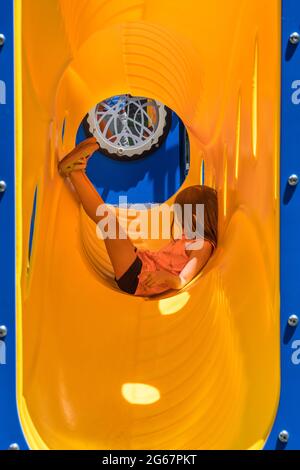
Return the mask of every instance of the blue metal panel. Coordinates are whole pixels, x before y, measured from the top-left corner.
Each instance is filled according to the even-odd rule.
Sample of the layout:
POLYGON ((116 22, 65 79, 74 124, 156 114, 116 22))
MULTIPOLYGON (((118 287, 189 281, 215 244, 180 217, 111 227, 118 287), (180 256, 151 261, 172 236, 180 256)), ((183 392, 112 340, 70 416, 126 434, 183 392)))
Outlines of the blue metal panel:
POLYGON ((0 301, 0 325, 6 325, 9 334, 2 340, 1 347, 2 353, 0 368, 0 407, 1 411, 0 428, 0 449, 7 449, 11 443, 17 442, 22 449, 27 448, 19 422, 16 401, 16 378, 15 329, 15 218, 14 177, 14 59, 13 26, 13 0, 0 0, 0 33, 4 34, 6 39, 4 44, 0 49, 0 158, 0 180, 4 180, 7 184, 7 190, 0 194, 0 260, 1 264, 0 301))
POLYGON ((281 200, 281 228, 281 337, 281 396, 277 416, 265 449, 300 449, 300 408, 299 404, 300 394, 300 325, 291 328, 288 324, 288 319, 291 314, 300 315, 300 251, 299 247, 300 237, 300 187, 288 185, 288 179, 291 174, 300 174, 300 44, 292 45, 289 40, 290 34, 296 31, 300 32, 300 0, 282 0, 282 103, 281 126, 281 188, 280 192, 281 200), (287 430, 290 438, 285 445, 278 440, 278 434, 283 430, 287 430))

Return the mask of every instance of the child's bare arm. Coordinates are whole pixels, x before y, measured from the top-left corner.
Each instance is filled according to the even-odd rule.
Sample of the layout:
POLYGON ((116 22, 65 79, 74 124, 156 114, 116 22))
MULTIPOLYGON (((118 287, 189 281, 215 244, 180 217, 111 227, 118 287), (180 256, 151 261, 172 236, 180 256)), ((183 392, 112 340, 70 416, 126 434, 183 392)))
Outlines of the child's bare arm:
POLYGON ((212 251, 212 246, 210 242, 204 241, 203 247, 198 250, 191 250, 190 258, 189 260, 179 275, 175 275, 169 272, 164 270, 153 272, 148 273, 148 275, 145 279, 143 283, 145 287, 152 287, 156 285, 164 286, 168 288, 177 290, 182 289, 186 285, 197 275, 207 262, 211 255, 212 251))
POLYGON ((188 262, 183 269, 179 275, 179 277, 181 280, 181 288, 190 282, 200 271, 208 261, 212 253, 212 247, 211 243, 205 240, 201 249, 197 250, 192 250, 190 254, 190 258, 188 262))

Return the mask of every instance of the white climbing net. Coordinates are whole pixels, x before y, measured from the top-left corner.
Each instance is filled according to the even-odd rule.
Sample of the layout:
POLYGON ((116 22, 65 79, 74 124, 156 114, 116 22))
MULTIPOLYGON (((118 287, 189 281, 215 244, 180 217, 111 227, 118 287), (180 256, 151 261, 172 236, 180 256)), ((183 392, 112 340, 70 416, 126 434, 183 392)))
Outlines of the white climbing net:
POLYGON ((119 157, 124 156, 130 157, 140 155, 158 143, 158 141, 164 130, 166 123, 167 112, 165 106, 159 102, 148 98, 125 95, 120 95, 108 99, 98 104, 89 112, 88 117, 89 130, 96 138, 101 148, 112 154, 117 154, 119 157))

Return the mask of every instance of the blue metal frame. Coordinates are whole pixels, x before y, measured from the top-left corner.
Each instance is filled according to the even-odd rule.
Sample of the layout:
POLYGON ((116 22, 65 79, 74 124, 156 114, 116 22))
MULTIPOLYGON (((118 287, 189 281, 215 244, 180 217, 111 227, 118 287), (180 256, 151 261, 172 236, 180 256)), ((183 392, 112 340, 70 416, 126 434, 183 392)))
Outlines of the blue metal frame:
POLYGON ((276 419, 265 449, 300 449, 300 325, 291 328, 288 324, 288 319, 291 314, 300 315, 300 284, 299 280, 300 272, 300 251, 299 247, 300 235, 300 187, 288 185, 288 179, 291 174, 300 174, 300 44, 292 45, 289 40, 290 34, 294 32, 300 32, 300 0, 282 0, 282 47, 281 134, 281 166, 280 170, 281 180, 280 196, 281 200, 280 205, 281 266, 280 270, 281 298, 281 393, 279 406, 276 419), (279 441, 278 436, 282 430, 287 430, 289 434, 288 442, 284 444, 279 441))
MULTIPOLYGON (((288 319, 291 314, 300 315, 299 279, 300 267, 300 188, 289 186, 288 179, 291 174, 300 174, 300 65, 300 44, 292 45, 289 41, 290 34, 295 31, 300 31, 300 0, 282 0, 282 90, 281 133, 281 177, 280 202, 281 218, 280 224, 281 242, 281 394, 277 415, 265 449, 300 449, 300 324, 297 328, 288 326, 288 319), (278 439, 278 435, 285 428, 289 433, 289 441, 283 445, 278 439)), ((14 18, 14 0, 0 0, 0 33, 5 34, 6 42, 0 49, 0 180, 7 182, 7 190, 0 194, 0 249, 1 271, 0 294, 0 324, 7 326, 8 334, 1 344, 3 353, 5 342, 6 356, 6 364, 0 364, 0 449, 7 449, 11 443, 17 442, 22 450, 28 448, 20 425, 17 408, 16 397, 15 298, 15 210, 14 135, 14 46, 13 42, 14 18)))
POLYGON ((0 364, 0 408, 1 412, 0 427, 0 449, 6 449, 13 443, 18 443, 21 449, 28 448, 19 421, 16 399, 16 381, 15 314, 15 200, 14 193, 15 189, 14 166, 14 56, 14 4, 13 0, 0 0, 0 31, 5 37, 5 43, 0 48, 0 76, 2 92, 2 97, 0 107, 0 180, 4 180, 7 185, 6 191, 0 194, 0 249, 1 271, 0 294, 0 324, 7 326, 8 335, 2 340, 2 350, 6 349, 6 364, 0 364))

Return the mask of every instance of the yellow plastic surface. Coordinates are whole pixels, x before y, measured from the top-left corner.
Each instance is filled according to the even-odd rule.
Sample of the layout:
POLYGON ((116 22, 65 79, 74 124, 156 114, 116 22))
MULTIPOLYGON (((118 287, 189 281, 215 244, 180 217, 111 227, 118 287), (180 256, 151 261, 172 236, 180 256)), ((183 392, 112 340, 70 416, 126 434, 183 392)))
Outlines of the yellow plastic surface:
POLYGON ((23 0, 16 3, 17 180, 18 398, 19 411, 27 439, 32 448, 71 449, 232 449, 261 448, 269 433, 276 412, 279 392, 279 332, 278 189, 280 78, 280 0, 43 0, 23 0), (135 298, 117 291, 111 279, 111 268, 102 245, 95 237, 95 230, 81 209, 72 191, 56 173, 57 160, 74 146, 77 129, 86 112, 102 99, 124 93, 150 97, 165 103, 181 117, 187 127, 191 146, 191 170, 184 185, 201 183, 201 167, 205 161, 205 183, 219 189, 220 246, 199 278, 183 291, 171 297, 152 299, 135 298), (28 247, 34 192, 37 187, 37 206, 32 255, 28 262, 28 247), (65 138, 62 144, 62 127, 65 119, 65 138))

